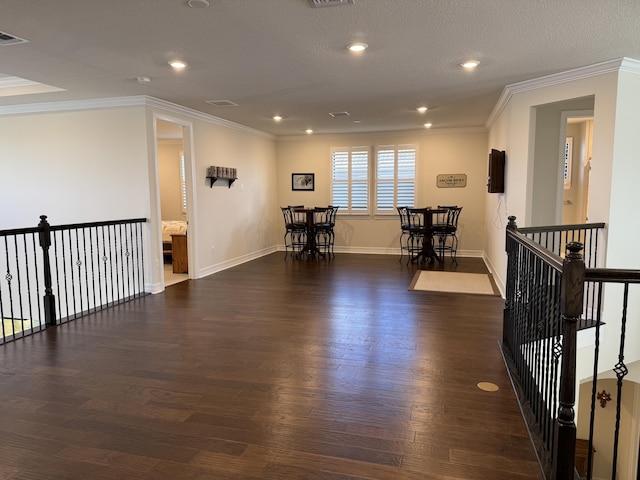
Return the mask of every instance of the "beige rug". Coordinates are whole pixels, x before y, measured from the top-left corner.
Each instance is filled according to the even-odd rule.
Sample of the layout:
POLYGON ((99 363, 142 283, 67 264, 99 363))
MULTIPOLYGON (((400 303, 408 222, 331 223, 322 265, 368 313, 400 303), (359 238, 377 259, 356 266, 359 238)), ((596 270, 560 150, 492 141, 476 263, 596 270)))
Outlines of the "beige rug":
POLYGON ((428 271, 422 270, 417 272, 408 290, 445 292, 456 293, 492 295, 498 295, 498 291, 494 286, 489 274, 477 274, 439 271, 428 271))

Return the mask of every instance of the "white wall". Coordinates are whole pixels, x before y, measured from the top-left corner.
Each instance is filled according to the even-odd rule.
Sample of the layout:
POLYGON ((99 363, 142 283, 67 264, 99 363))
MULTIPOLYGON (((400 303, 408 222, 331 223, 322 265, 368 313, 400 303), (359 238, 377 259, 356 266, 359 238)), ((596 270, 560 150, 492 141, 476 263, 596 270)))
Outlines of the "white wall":
POLYGON ((37 225, 41 214, 48 215, 50 223, 58 224, 149 217, 149 187, 146 161, 145 122, 143 107, 124 107, 99 110, 0 116, 0 229, 19 228, 37 225))
MULTIPOLYGON (((418 149, 416 194, 418 206, 457 205, 463 207, 459 222, 459 255, 481 255, 484 247, 484 193, 486 189, 487 132, 477 130, 463 130, 404 132, 388 132, 371 134, 337 135, 319 135, 279 139, 277 145, 278 168, 277 187, 278 202, 280 206, 303 204, 307 206, 325 206, 330 203, 331 173, 331 147, 366 146, 373 147, 377 145, 416 144, 418 149), (436 175, 462 173, 467 174, 467 186, 463 188, 436 188, 436 175), (291 191, 291 173, 315 173, 315 191, 291 191)), ((387 217, 351 216, 339 216, 336 228, 336 251, 376 253, 399 253, 399 219, 396 214, 387 217)))

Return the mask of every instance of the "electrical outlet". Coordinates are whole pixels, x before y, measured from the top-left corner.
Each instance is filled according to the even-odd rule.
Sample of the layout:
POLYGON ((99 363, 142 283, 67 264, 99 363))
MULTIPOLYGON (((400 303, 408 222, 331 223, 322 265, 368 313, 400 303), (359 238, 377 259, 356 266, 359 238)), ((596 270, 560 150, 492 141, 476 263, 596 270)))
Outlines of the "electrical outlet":
POLYGON ((211 246, 211 255, 214 255, 215 251, 215 247, 213 246, 211 246))

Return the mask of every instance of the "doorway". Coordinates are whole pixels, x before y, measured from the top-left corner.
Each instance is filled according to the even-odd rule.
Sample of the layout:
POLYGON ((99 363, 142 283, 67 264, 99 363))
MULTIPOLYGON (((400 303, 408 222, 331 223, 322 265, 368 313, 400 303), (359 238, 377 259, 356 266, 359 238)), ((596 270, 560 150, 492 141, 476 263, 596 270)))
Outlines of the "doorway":
POLYGON ((161 221, 162 235, 163 283, 165 287, 184 281, 189 278, 188 218, 189 208, 187 190, 187 167, 188 163, 185 157, 185 143, 184 126, 165 120, 157 119, 155 124, 156 132, 156 155, 160 203, 159 208, 159 217, 161 221))
POLYGON ((562 152, 560 162, 562 169, 562 206, 560 223, 564 225, 583 224, 588 222, 591 163, 592 159, 593 117, 593 110, 583 110, 579 111, 562 111, 561 133, 560 137, 562 144, 561 148, 562 152))

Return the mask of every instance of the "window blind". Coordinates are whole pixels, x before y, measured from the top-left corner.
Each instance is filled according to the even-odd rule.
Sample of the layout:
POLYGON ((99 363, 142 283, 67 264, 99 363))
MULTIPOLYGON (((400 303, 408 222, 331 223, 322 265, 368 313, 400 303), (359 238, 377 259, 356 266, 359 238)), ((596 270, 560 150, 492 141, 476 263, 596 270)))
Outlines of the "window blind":
POLYGON ((376 213, 388 214, 396 212, 396 206, 414 206, 415 198, 415 176, 416 146, 381 146, 376 148, 376 180, 375 184, 376 198, 376 213))
POLYGON ((332 178, 331 205, 340 206, 340 214, 361 214, 369 212, 369 147, 350 147, 348 148, 332 148, 332 178))

